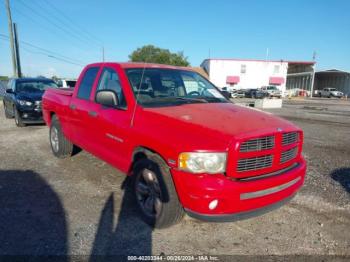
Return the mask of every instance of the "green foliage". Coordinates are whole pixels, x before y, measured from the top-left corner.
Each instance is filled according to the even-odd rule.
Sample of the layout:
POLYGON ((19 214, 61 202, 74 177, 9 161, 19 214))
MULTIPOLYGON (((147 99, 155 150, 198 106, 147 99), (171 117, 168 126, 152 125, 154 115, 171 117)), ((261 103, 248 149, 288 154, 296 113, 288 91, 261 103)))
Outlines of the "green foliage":
POLYGON ((171 53, 168 49, 164 49, 156 47, 152 45, 146 45, 134 51, 129 55, 130 60, 133 62, 141 62, 154 63, 171 65, 178 66, 190 66, 190 64, 187 60, 187 57, 185 57, 183 52, 171 53))
POLYGON ((9 77, 7 76, 0 76, 0 81, 8 81, 9 79, 9 77))

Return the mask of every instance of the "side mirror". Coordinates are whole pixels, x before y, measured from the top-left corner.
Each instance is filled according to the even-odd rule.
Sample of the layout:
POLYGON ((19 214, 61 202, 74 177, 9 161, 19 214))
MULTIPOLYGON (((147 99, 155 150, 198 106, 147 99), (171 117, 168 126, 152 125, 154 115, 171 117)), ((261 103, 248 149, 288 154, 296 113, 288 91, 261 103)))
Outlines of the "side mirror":
POLYGON ((14 92, 11 88, 7 88, 9 89, 6 89, 6 93, 11 94, 15 93, 14 92))
POLYGON ((108 90, 104 89, 106 90, 101 90, 97 91, 96 96, 96 103, 100 104, 107 107, 117 107, 118 105, 118 97, 116 93, 112 90, 108 90))

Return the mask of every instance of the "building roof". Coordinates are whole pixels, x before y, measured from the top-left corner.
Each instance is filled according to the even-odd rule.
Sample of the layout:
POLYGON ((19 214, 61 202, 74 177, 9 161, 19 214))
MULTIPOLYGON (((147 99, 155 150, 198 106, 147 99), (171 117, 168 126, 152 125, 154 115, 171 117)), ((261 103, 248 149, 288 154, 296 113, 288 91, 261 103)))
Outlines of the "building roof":
POLYGON ((209 79, 209 77, 205 70, 203 68, 199 67, 192 67, 192 70, 198 73, 208 79, 209 79))
POLYGON ((301 61, 283 60, 284 59, 276 60, 272 60, 254 59, 249 59, 231 58, 207 58, 209 59, 205 59, 202 63, 206 61, 218 60, 227 61, 234 61, 251 62, 285 62, 289 64, 298 64, 313 65, 317 63, 314 61, 301 61))
POLYGON ((327 70, 323 70, 315 72, 318 74, 336 73, 349 74, 350 74, 350 71, 346 71, 335 69, 329 69, 327 70))

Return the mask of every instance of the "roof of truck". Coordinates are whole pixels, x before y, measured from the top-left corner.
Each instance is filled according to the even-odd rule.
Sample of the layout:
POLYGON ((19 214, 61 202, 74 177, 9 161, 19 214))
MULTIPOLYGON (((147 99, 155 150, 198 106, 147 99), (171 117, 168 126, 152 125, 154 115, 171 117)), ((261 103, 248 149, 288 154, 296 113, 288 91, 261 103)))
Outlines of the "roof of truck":
POLYGON ((104 62, 99 63, 95 63, 91 65, 95 65, 112 64, 120 65, 122 68, 126 69, 135 68, 153 68, 172 69, 180 69, 184 70, 193 71, 191 67, 184 67, 176 66, 161 64, 152 63, 134 62, 104 62))

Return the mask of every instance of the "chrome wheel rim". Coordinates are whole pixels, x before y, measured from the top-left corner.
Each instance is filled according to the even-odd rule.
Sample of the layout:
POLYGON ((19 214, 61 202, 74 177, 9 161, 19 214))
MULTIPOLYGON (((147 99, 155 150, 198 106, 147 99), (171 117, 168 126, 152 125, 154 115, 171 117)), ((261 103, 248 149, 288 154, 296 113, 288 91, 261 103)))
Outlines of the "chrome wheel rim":
POLYGON ((136 182, 136 196, 139 204, 142 210, 147 216, 152 217, 156 217, 160 214, 162 207, 162 203, 161 199, 160 188, 156 174, 152 171, 148 169, 143 169, 136 182))
POLYGON ((58 131, 56 127, 52 127, 50 133, 50 138, 51 144, 53 151, 57 153, 59 149, 59 142, 58 135, 58 131))

